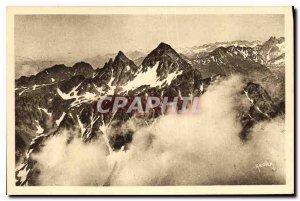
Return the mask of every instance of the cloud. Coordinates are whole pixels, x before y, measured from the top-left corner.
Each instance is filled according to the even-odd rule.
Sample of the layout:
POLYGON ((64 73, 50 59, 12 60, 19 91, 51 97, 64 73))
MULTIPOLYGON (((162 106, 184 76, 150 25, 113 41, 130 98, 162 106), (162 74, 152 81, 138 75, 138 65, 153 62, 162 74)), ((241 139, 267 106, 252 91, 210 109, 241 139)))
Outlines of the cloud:
POLYGON ((244 142, 240 140, 239 133, 242 128, 236 117, 239 111, 237 106, 245 108, 249 106, 244 100, 244 95, 240 93, 243 83, 239 77, 233 76, 231 78, 211 85, 206 93, 201 98, 201 112, 196 114, 188 113, 179 115, 173 114, 162 116, 148 127, 135 127, 129 122, 130 128, 135 130, 132 142, 127 151, 119 151, 108 154, 103 138, 87 144, 75 138, 69 143, 67 143, 70 133, 66 132, 49 140, 40 153, 36 154, 34 158, 37 162, 40 173, 38 180, 41 185, 169 185, 201 185, 244 184, 277 184, 285 182, 284 158, 284 117, 279 117, 270 121, 261 122, 255 125, 250 133, 249 141, 244 142))
POLYGON ((43 148, 42 152, 33 155, 32 158, 37 161, 37 168, 40 172, 38 180, 38 185, 81 185, 85 186, 90 185, 103 185, 108 177, 110 169, 109 164, 106 159, 107 152, 104 144, 100 140, 87 144, 82 142, 78 137, 70 141, 70 133, 65 131, 51 138, 43 148))

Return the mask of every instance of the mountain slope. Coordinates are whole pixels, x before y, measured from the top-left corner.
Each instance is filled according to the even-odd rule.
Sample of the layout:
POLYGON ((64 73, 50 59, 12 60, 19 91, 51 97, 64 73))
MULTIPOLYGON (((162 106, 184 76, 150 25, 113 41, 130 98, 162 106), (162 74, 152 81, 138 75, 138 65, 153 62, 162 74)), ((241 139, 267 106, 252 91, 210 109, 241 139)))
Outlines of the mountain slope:
POLYGON ((199 68, 202 73, 204 77, 208 77, 219 74, 220 75, 228 75, 232 74, 237 73, 249 76, 258 76, 267 75, 271 74, 271 71, 260 63, 261 57, 257 53, 257 51, 250 47, 238 47, 230 46, 228 47, 220 47, 216 49, 204 57, 192 60, 193 65, 197 68, 199 68))
POLYGON ((49 84, 71 78, 72 76, 81 75, 85 76, 86 77, 91 77, 94 71, 91 65, 87 63, 83 62, 75 63, 73 67, 68 67, 63 64, 57 65, 55 65, 40 72, 35 75, 28 77, 23 76, 16 80, 16 85, 17 87, 26 86, 40 85, 44 84, 49 84))

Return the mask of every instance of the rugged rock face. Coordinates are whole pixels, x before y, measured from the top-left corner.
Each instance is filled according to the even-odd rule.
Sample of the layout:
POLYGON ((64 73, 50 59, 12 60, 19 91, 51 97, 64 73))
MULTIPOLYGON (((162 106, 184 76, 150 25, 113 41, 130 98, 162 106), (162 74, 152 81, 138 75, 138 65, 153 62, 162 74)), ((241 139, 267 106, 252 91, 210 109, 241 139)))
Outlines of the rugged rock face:
POLYGON ((262 45, 258 50, 258 51, 262 58, 262 63, 268 66, 280 65, 284 65, 284 59, 285 55, 284 53, 285 43, 284 45, 285 40, 284 37, 276 38, 277 37, 272 37, 262 45))
MULTIPOLYGON (((177 95, 179 90, 180 90, 183 96, 187 96, 193 92, 194 74, 194 70, 192 66, 188 63, 169 45, 164 43, 160 43, 158 47, 151 52, 143 61, 141 67, 141 72, 145 72, 152 68, 157 67, 156 74, 156 78, 163 83, 162 86, 166 86, 165 84, 168 80, 172 79, 171 75, 178 75, 172 80, 172 83, 169 83, 167 87, 164 91, 164 95, 173 97, 177 95)), ((198 78, 201 78, 201 75, 198 75, 198 78)))
POLYGON ((89 64, 85 62, 78 62, 80 63, 76 63, 72 68, 73 73, 73 77, 75 75, 82 75, 87 78, 92 77, 92 76, 94 72, 94 71, 93 67, 89 64))
POLYGON ((121 86, 123 85, 130 80, 134 79, 133 78, 134 73, 138 70, 138 68, 134 63, 134 62, 126 57, 123 52, 120 51, 112 64, 113 72, 113 77, 115 77, 115 78, 112 83, 113 86, 121 86))
MULTIPOLYGON (((184 56, 177 53, 170 45, 162 43, 145 57, 139 67, 121 51, 117 55, 114 59, 109 59, 102 68, 94 69, 87 63, 83 62, 77 63, 71 68, 64 65, 56 65, 42 71, 34 76, 21 78, 16 80, 15 98, 16 112, 16 160, 17 168, 16 173, 17 185, 36 185, 35 179, 38 175, 38 169, 34 167, 35 162, 30 158, 30 154, 38 152, 45 141, 52 136, 68 130, 78 134, 82 141, 87 143, 100 137, 106 138, 110 151, 125 149, 132 139, 133 131, 124 127, 127 121, 133 117, 137 120, 139 126, 148 125, 161 115, 160 110, 154 110, 149 113, 138 116, 133 113, 128 114, 121 111, 114 113, 100 114, 97 110, 97 101, 100 96, 110 95, 115 96, 121 95, 130 98, 137 96, 145 97, 150 96, 164 97, 187 96, 198 96, 203 94, 211 83, 233 74, 238 74, 245 77, 247 84, 240 92, 248 99, 251 106, 243 110, 239 108, 239 114, 237 118, 244 128, 240 135, 243 140, 247 140, 247 134, 254 124, 260 121, 271 119, 280 114, 284 113, 284 102, 274 101, 266 89, 249 78, 260 76, 273 76, 272 71, 262 64, 265 60, 263 56, 273 43, 269 42, 258 50, 252 47, 237 46, 219 47, 202 57, 193 59, 189 63, 184 56), (109 135, 106 130, 110 126, 115 128, 109 135)), ((266 80, 262 78, 262 83, 266 80)))
POLYGON ((249 130, 252 128, 255 123, 265 120, 270 120, 275 117, 279 115, 284 114, 285 110, 284 107, 285 109, 284 103, 281 103, 277 105, 274 102, 267 92, 258 84, 253 83, 249 82, 243 90, 247 98, 251 103, 250 109, 245 113, 240 113, 242 114, 240 118, 243 128, 242 132, 240 134, 242 139, 246 140, 248 137, 249 130))
POLYGON ((123 85, 134 78, 134 74, 137 72, 138 68, 133 61, 126 57, 123 52, 119 51, 119 52, 113 61, 111 58, 104 66, 102 69, 98 69, 96 70, 97 74, 95 76, 93 80, 100 86, 105 83, 111 86, 121 86, 123 85))

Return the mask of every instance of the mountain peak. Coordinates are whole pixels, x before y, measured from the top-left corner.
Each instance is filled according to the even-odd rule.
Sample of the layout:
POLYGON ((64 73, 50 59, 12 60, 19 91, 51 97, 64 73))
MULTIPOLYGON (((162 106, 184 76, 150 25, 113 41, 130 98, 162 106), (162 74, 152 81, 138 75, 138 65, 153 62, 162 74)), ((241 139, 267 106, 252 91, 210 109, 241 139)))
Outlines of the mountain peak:
POLYGON ((164 70, 162 77, 166 77, 167 74, 170 73, 174 72, 180 68, 181 69, 186 68, 186 69, 190 68, 189 64, 183 59, 181 57, 171 46, 163 42, 161 42, 156 48, 149 53, 143 61, 142 64, 143 68, 142 69, 143 72, 147 70, 147 68, 151 68, 158 62, 159 62, 160 68, 163 72, 164 70))
POLYGON ((170 45, 163 42, 161 42, 158 46, 157 48, 160 49, 166 49, 171 48, 172 50, 172 47, 170 45))
POLYGON ((270 41, 276 41, 278 39, 274 36, 272 36, 267 40, 270 41))
POLYGON ((126 64, 135 65, 132 60, 131 60, 121 51, 119 51, 112 64, 115 67, 122 65, 128 65, 126 64))
POLYGON ((163 42, 162 42, 147 56, 159 56, 168 55, 172 57, 178 57, 179 55, 171 46, 163 42))
POLYGON ((125 56, 125 54, 121 51, 119 51, 117 55, 118 56, 125 56))
POLYGON ((170 45, 163 42, 161 42, 157 47, 157 48, 152 51, 155 52, 156 52, 161 55, 164 54, 169 54, 178 55, 178 54, 170 45))
POLYGON ((121 51, 119 51, 115 59, 116 61, 116 59, 120 59, 123 60, 128 59, 125 54, 121 51))

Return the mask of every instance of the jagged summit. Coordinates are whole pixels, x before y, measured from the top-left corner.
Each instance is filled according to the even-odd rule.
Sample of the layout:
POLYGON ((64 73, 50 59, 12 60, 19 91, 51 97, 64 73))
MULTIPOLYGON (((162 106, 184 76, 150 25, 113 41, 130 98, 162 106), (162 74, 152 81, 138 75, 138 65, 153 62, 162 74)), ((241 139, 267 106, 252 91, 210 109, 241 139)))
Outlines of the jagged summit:
POLYGON ((138 68, 133 61, 128 58, 122 51, 119 51, 115 58, 114 59, 110 58, 108 62, 105 63, 104 67, 98 70, 97 69, 97 74, 94 78, 95 81, 100 85, 104 83, 114 86, 117 86, 125 84, 129 80, 133 79, 135 73, 138 69, 138 68))
POLYGON ((267 41, 260 47, 259 52, 262 56, 263 63, 269 66, 276 65, 284 65, 285 51, 284 53, 285 43, 285 38, 283 37, 275 38, 277 37, 269 37, 271 38, 267 41))
POLYGON ((114 60, 114 62, 115 64, 123 62, 121 63, 128 63, 132 61, 121 51, 120 50, 114 60))
POLYGON ((128 58, 122 51, 119 51, 117 55, 116 55, 114 59, 112 58, 111 58, 106 62, 105 63, 103 67, 104 68, 111 68, 116 69, 120 67, 121 66, 127 65, 127 64, 131 66, 135 66, 136 68, 136 66, 133 61, 128 58))
POLYGON ((271 36, 265 43, 265 44, 272 43, 281 43, 286 39, 283 37, 278 37, 278 38, 274 36, 271 36))

